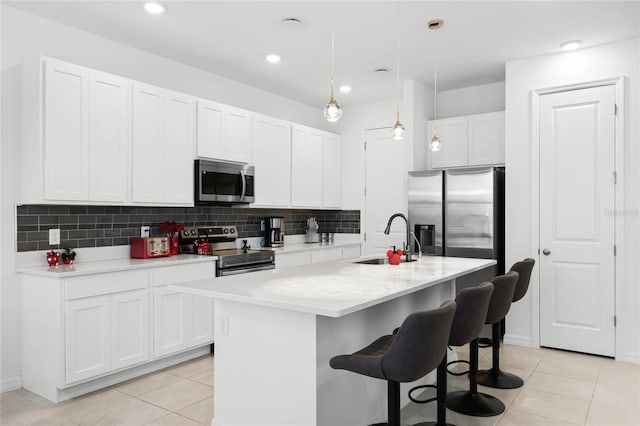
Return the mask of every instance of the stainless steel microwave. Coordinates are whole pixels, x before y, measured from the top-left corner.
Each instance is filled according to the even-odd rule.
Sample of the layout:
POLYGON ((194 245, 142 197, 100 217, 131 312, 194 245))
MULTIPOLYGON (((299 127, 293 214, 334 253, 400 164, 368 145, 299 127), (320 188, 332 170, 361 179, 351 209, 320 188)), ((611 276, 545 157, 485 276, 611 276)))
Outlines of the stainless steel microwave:
POLYGON ((195 160, 195 203, 200 205, 213 204, 239 204, 252 203, 255 199, 254 186, 255 171, 254 166, 244 163, 225 161, 203 160, 195 160))

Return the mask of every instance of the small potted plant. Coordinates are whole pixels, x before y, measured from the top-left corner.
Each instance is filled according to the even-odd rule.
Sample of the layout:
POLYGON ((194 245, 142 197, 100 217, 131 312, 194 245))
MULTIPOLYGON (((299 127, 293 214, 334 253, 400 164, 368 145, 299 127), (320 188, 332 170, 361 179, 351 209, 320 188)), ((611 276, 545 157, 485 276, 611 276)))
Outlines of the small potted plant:
POLYGON ((61 254, 61 257, 63 261, 63 263, 68 265, 72 264, 76 256, 76 252, 71 248, 64 248, 64 250, 61 254))

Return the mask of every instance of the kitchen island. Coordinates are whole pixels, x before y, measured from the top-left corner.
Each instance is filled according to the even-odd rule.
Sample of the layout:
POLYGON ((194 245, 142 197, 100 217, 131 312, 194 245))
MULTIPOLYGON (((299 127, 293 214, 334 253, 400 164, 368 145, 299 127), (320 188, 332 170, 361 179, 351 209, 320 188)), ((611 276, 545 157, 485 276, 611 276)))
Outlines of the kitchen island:
MULTIPOLYGON (((382 381, 330 368, 329 361, 332 356, 356 351, 381 335, 390 333, 409 313, 436 307, 443 301, 455 295, 455 279, 494 265, 495 260, 442 257, 425 257, 417 261, 398 265, 374 265, 340 261, 224 277, 171 286, 173 290, 215 298, 216 326, 215 336, 214 425, 343 425, 366 424, 386 419, 386 384, 382 381)), ((402 405, 408 401, 405 390, 412 384, 404 384, 402 405)), ((425 383, 427 377, 415 383, 425 383)))

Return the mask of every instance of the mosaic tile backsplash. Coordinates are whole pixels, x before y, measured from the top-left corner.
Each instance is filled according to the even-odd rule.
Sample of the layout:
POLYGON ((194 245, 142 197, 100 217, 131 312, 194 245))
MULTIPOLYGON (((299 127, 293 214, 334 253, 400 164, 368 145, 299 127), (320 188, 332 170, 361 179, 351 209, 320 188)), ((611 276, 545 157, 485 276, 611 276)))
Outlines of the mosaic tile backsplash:
POLYGON ((182 223, 188 226, 215 225, 236 225, 240 237, 261 237, 261 220, 270 216, 283 216, 285 220, 285 235, 304 234, 307 219, 312 216, 316 218, 319 225, 319 232, 350 233, 360 233, 360 210, 315 210, 281 209, 237 208, 218 206, 178 207, 81 206, 47 205, 23 205, 17 207, 17 247, 19 252, 50 249, 48 229, 61 228, 61 240, 60 247, 92 247, 128 245, 129 239, 140 235, 140 227, 146 225, 151 227, 151 236, 163 235, 157 225, 167 220, 182 223))

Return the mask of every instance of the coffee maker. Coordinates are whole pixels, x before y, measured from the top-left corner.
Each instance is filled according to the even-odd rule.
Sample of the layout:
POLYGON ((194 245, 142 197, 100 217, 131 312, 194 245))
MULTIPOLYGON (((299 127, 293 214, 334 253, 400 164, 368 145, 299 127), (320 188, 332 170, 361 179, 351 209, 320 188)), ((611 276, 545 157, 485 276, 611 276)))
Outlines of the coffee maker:
POLYGON ((268 217, 264 219, 265 225, 265 230, 264 247, 284 247, 284 217, 268 217))

